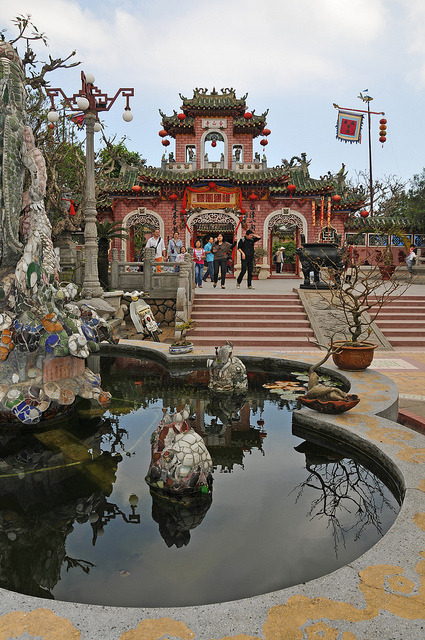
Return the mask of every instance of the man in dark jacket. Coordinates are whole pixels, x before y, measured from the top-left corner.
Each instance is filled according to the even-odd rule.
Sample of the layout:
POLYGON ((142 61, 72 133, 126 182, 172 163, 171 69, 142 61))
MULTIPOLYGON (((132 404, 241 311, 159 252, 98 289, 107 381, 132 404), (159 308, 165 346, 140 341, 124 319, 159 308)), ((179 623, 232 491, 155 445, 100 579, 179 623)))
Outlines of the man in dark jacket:
POLYGON ((247 279, 248 289, 255 289, 252 285, 252 280, 254 261, 254 243, 260 240, 261 238, 254 235, 254 233, 250 228, 246 232, 245 237, 238 241, 238 250, 241 255, 241 270, 237 280, 237 288, 239 288, 246 271, 247 273, 247 279))

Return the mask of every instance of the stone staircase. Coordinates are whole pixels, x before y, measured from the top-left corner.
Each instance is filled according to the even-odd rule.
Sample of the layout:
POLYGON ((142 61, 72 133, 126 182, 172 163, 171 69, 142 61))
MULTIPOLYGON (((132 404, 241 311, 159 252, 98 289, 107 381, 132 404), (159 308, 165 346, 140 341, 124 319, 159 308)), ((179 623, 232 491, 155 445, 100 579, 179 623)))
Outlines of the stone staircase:
POLYGON ((396 299, 381 309, 376 320, 376 324, 390 343, 395 348, 402 347, 416 347, 421 348, 425 347, 425 297, 419 296, 415 296, 403 295, 403 297, 396 299))
POLYGON ((209 294, 196 294, 192 311, 191 318, 197 322, 197 327, 190 332, 189 338, 196 346, 212 346, 224 344, 227 339, 237 347, 267 348, 315 348, 308 341, 307 337, 315 339, 305 312, 297 294, 273 295, 255 293, 232 295, 217 292, 209 294))

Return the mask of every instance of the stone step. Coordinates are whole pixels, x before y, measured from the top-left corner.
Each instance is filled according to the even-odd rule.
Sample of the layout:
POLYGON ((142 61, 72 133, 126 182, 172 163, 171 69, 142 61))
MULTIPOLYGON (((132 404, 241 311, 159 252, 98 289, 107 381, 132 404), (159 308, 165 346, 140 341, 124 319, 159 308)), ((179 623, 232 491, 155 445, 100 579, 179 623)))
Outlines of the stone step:
POLYGON ((391 313, 385 314, 381 311, 378 316, 376 322, 378 324, 381 322, 385 322, 401 320, 410 321, 408 322, 422 321, 425 325, 425 314, 420 312, 418 313, 397 313, 395 314, 391 313))
MULTIPOLYGON (((214 313, 214 318, 211 318, 211 314, 206 314, 202 316, 198 315, 192 314, 192 320, 196 320, 198 326, 205 324, 217 326, 222 325, 230 326, 247 327, 257 326, 262 327, 277 328, 287 326, 294 327, 294 320, 285 316, 282 317, 278 316, 271 318, 269 316, 260 318, 256 314, 248 315, 245 313, 238 316, 230 315, 227 313, 218 314, 214 313), (232 320, 235 322, 230 322, 232 320)), ((305 316, 301 318, 297 318, 296 327, 308 327, 311 325, 305 316)))
POLYGON ((422 328, 418 327, 405 326, 387 327, 384 329, 382 326, 378 325, 381 329, 386 337, 391 341, 391 338, 396 336, 405 337, 410 337, 414 340, 418 337, 425 336, 425 325, 422 325, 422 328))
POLYGON ((257 331, 250 331, 243 328, 235 328, 231 326, 223 326, 217 327, 202 327, 198 326, 190 332, 191 339, 195 337, 210 336, 222 336, 230 339, 234 336, 245 337, 243 336, 261 337, 263 333, 264 337, 280 337, 289 336, 293 337, 300 336, 313 335, 312 329, 308 327, 299 329, 295 328, 286 328, 275 329, 273 332, 269 331, 265 331, 261 333, 257 331))
MULTIPOLYGON (((314 349, 314 344, 309 343, 307 339, 299 337, 262 337, 246 336, 242 338, 226 336, 224 339, 230 340, 235 347, 249 347, 252 349, 270 347, 285 349, 289 347, 304 348, 314 349)), ((191 340, 194 345, 203 346, 209 346, 213 347, 223 341, 223 338, 207 337, 209 336, 202 337, 194 336, 191 340)))
POLYGON ((392 347, 396 348, 403 347, 421 348, 425 347, 425 337, 420 337, 416 340, 414 336, 409 337, 401 336, 393 336, 395 337, 388 338, 390 343, 392 347))
POLYGON ((261 316, 263 312, 278 312, 282 313, 291 312, 302 312, 303 308, 302 305, 288 304, 276 304, 264 306, 247 303, 236 304, 232 301, 226 301, 228 302, 214 303, 197 303, 193 305, 193 311, 208 311, 212 314, 215 314, 218 310, 237 311, 241 310, 254 311, 260 316, 261 316))

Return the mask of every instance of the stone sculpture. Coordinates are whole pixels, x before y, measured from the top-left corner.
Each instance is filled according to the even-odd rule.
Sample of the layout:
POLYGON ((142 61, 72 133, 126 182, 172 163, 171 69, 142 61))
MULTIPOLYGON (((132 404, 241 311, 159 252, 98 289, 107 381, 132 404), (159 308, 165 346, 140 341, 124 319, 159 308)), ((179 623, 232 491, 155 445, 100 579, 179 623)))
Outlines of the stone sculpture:
POLYGON ((176 412, 170 416, 166 411, 156 430, 151 437, 151 463, 145 480, 154 491, 175 496, 209 494, 212 489, 212 474, 213 466, 211 458, 203 440, 188 424, 189 411, 186 406, 181 412, 176 412))
POLYGON ((71 283, 62 287, 59 283, 57 259, 51 238, 51 226, 44 208, 47 178, 45 162, 41 152, 36 148, 32 131, 26 124, 25 100, 26 96, 23 66, 18 54, 9 43, 1 42, 0 47, 0 258, 0 421, 18 420, 27 425, 36 424, 47 410, 51 416, 71 404, 77 395, 96 400, 103 406, 109 403, 110 395, 101 390, 99 377, 86 368, 84 360, 90 353, 98 350, 101 339, 113 340, 111 334, 99 317, 89 309, 80 309, 72 302, 77 293, 77 287, 71 283), (29 189, 24 193, 24 175, 28 175, 29 189))
POLYGON ((242 391, 248 388, 248 380, 245 366, 240 359, 233 355, 233 344, 227 340, 225 345, 220 348, 216 347, 216 356, 215 360, 209 359, 207 362, 210 374, 209 388, 213 391, 218 392, 225 392, 242 391))

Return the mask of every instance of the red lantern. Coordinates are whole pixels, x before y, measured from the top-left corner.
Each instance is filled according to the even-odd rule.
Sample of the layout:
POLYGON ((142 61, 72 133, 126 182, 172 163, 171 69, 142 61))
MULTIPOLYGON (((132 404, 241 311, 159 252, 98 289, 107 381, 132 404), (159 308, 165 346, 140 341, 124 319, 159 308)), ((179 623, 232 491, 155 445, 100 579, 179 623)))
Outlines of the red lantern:
POLYGON ((248 112, 246 112, 244 113, 244 117, 246 120, 250 120, 252 117, 252 113, 248 112))
POLYGON ((260 144, 264 147, 268 144, 268 140, 266 139, 262 139, 260 142, 260 144))
POLYGON ((381 143, 385 143, 386 142, 386 138, 383 134, 382 136, 380 136, 379 140, 381 143))
POLYGON ((181 214, 184 215, 186 214, 186 211, 183 207, 181 210, 181 214))
POLYGON ((387 124, 387 120, 385 118, 381 118, 383 119, 380 119, 380 124, 384 124, 383 125, 387 124))
POLYGON ((387 128, 385 124, 381 124, 383 125, 380 125, 379 129, 382 131, 386 131, 387 128))
POLYGON ((270 135, 271 131, 270 129, 266 128, 262 130, 261 134, 265 136, 266 136, 270 135))
POLYGON ((165 146, 166 146, 170 145, 170 141, 166 139, 163 139, 162 141, 162 145, 165 146))
POLYGON ((177 194, 174 193, 170 195, 169 198, 171 201, 175 202, 178 198, 177 194))
POLYGON ((209 186, 210 189, 212 189, 216 188, 216 183, 214 182, 210 182, 208 186, 209 186))
POLYGON ((258 197, 255 193, 251 193, 249 196, 249 200, 254 201, 255 201, 259 198, 258 197))
POLYGON ((369 212, 366 210, 364 210, 360 212, 360 216, 363 218, 367 218, 369 216, 369 212))
POLYGON ((132 187, 132 191, 136 193, 140 192, 142 189, 143 188, 139 185, 135 185, 132 187))
POLYGON ((336 203, 337 203, 341 201, 341 196, 337 194, 336 194, 332 196, 332 200, 336 203))
POLYGON ((186 115, 183 113, 179 113, 177 116, 177 117, 180 121, 181 122, 185 120, 186 119, 186 115))
POLYGON ((158 133, 159 136, 162 137, 166 137, 168 135, 167 131, 163 130, 160 130, 158 133))
POLYGON ((246 210, 243 208, 241 208, 240 211, 241 215, 242 215, 246 214, 246 210))
POLYGON ((288 184, 290 185, 287 185, 287 189, 291 196, 292 198, 292 194, 296 191, 296 185, 292 184, 288 184))
POLYGON ((212 147, 216 147, 217 144, 215 140, 213 140, 211 144, 212 147))

